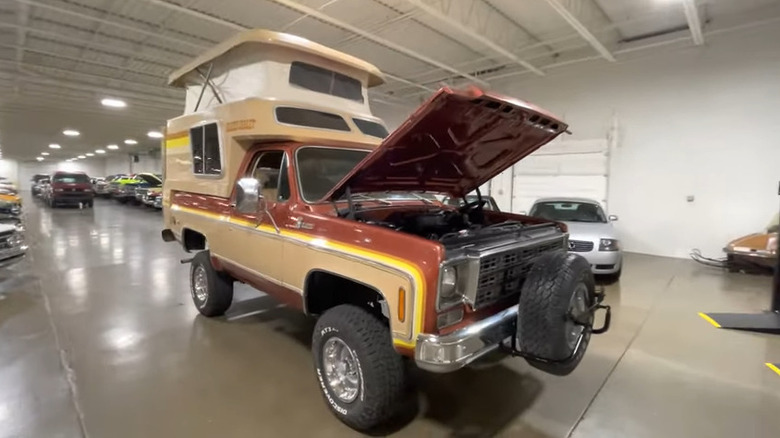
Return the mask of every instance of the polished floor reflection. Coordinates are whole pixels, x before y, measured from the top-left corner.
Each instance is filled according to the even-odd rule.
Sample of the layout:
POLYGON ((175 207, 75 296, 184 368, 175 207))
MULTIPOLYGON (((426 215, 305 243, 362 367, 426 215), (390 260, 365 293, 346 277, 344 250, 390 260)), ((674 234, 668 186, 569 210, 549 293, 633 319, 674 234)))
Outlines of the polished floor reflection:
MULTIPOLYGON (((0 275, 0 437, 155 437, 360 436, 340 424, 326 409, 314 378, 309 347, 312 321, 247 288, 238 288, 237 300, 226 318, 208 319, 198 316, 188 297, 187 267, 178 261, 185 256, 176 245, 161 242, 159 212, 100 201, 93 210, 40 208, 28 199, 26 213, 32 252, 27 260, 0 275)), ((780 361, 780 337, 717 330, 697 316, 698 311, 756 311, 768 305, 770 278, 727 274, 680 260, 628 255, 623 280, 606 291, 614 310, 612 331, 593 340, 582 366, 568 378, 547 376, 514 359, 488 369, 469 369, 449 375, 418 374, 420 409, 408 423, 399 424, 394 434, 403 437, 495 436, 516 437, 778 437, 780 433, 780 377, 763 364, 780 361)))

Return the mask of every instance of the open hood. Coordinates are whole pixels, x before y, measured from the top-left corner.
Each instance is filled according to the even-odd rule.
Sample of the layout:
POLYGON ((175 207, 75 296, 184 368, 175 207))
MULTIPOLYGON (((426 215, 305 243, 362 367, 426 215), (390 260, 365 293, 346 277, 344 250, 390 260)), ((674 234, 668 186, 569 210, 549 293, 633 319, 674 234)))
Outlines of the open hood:
POLYGON ((351 193, 393 191, 426 191, 444 193, 460 197, 476 189, 521 159, 567 130, 567 125, 551 114, 526 102, 485 92, 476 88, 460 91, 442 88, 427 101, 336 185, 322 201, 334 200, 342 197, 349 187, 351 193))

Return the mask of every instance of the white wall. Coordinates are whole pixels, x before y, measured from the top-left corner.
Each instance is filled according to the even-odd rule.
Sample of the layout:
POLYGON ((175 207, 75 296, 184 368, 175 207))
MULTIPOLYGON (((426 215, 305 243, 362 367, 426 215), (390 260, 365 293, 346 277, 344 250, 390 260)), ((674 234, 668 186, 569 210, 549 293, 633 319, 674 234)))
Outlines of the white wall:
POLYGON ((780 26, 770 26, 709 38, 706 46, 669 50, 615 64, 602 61, 551 72, 546 76, 517 78, 494 85, 497 91, 528 100, 561 116, 569 123, 574 139, 598 138, 606 135, 615 116, 620 133, 612 157, 608 199, 611 213, 620 215, 619 227, 625 250, 667 256, 686 257, 691 248, 700 248, 707 254, 718 255, 726 242, 741 235, 761 230, 779 209, 778 184, 780 176, 780 58, 780 26), (695 196, 695 202, 685 202, 688 195, 695 196))
POLYGON ((19 181, 19 176, 18 161, 8 159, 4 159, 0 161, 0 176, 7 178, 17 184, 18 187, 19 181))
POLYGON ((148 155, 138 155, 139 161, 134 163, 131 155, 118 155, 107 158, 106 162, 105 175, 118 174, 124 174, 144 172, 161 173, 162 165, 160 157, 148 155))
POLYGON ((81 160, 73 162, 54 162, 46 161, 42 162, 22 163, 19 166, 19 186, 21 190, 29 190, 32 176, 36 174, 50 174, 59 171, 77 171, 84 172, 91 177, 105 176, 105 159, 92 158, 87 160, 81 160))

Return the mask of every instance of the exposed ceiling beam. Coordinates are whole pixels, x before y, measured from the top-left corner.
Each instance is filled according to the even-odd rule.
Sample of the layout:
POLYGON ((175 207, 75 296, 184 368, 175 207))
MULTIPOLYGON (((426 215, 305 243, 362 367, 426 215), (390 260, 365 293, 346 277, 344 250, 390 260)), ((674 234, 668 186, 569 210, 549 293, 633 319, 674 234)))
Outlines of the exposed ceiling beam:
MULTIPOLYGON (((106 62, 103 62, 92 59, 87 59, 70 56, 61 53, 48 51, 34 48, 26 47, 24 51, 72 61, 116 69, 133 73, 159 78, 161 84, 166 84, 167 75, 160 75, 137 69, 135 69, 106 62)), ((19 49, 19 45, 4 44, 0 43, 0 47, 3 47, 13 49, 19 49)))
MULTIPOLYGON (((107 53, 116 56, 118 54, 135 55, 140 59, 171 69, 176 69, 179 65, 171 64, 169 58, 164 59, 159 57, 138 53, 131 49, 126 49, 113 44, 92 43, 93 49, 98 48, 107 53)), ((88 40, 68 36, 58 32, 35 28, 28 26, 21 26, 17 24, 0 21, 0 27, 8 27, 16 29, 22 29, 31 34, 36 34, 50 37, 52 42, 69 42, 75 45, 82 45, 89 44, 88 40)), ((116 38, 119 40, 131 43, 133 42, 116 38)), ((177 53, 178 56, 185 56, 180 54, 177 53)))
POLYGON ((424 90, 432 92, 437 91, 434 89, 426 86, 394 75, 385 72, 384 75, 388 78, 408 85, 414 87, 424 90))
MULTIPOLYGON (((24 76, 18 78, 22 81, 38 82, 45 85, 58 86, 97 93, 102 93, 114 95, 120 97, 143 100, 175 106, 183 106, 184 96, 179 99, 172 97, 161 96, 160 94, 150 94, 143 91, 131 90, 115 88, 110 85, 100 85, 80 82, 69 80, 65 78, 40 76, 39 72, 23 69, 24 76)), ((3 60, 0 60, 0 65, 9 65, 13 67, 15 63, 3 60)), ((10 73, 15 77, 19 76, 17 72, 12 72, 8 70, 0 70, 0 73, 10 73)), ((35 64, 33 67, 42 67, 35 64)), ((23 63, 23 67, 27 65, 23 63)))
POLYGON ((474 30, 465 25, 442 13, 435 8, 418 0, 408 0, 406 1, 443 23, 474 40, 479 42, 493 51, 531 71, 538 75, 543 76, 544 72, 530 63, 520 58, 495 42, 478 33, 474 30))
POLYGON ((250 28, 234 22, 218 17, 182 6, 180 5, 161 0, 143 0, 160 7, 167 8, 176 12, 188 15, 217 24, 225 26, 238 31, 248 30, 250 28))
MULTIPOLYGON (((224 19, 178 5, 173 4, 163 0, 143 0, 149 3, 162 7, 170 9, 180 13, 212 22, 212 23, 224 25, 236 30, 242 31, 249 30, 250 28, 224 19)), ((423 85, 389 74, 385 74, 386 77, 403 83, 428 90, 432 90, 423 85)), ((333 0, 324 5, 323 7, 336 1, 337 0, 333 0)), ((300 18, 304 18, 310 14, 307 14, 300 18)))
POLYGON ((702 26, 695 0, 683 0, 683 5, 687 21, 693 40, 696 45, 704 45, 704 36, 702 30, 702 26))
POLYGON ((581 37, 587 41, 602 57, 614 63, 616 60, 612 54, 587 28, 558 0, 546 0, 549 5, 571 26, 579 33, 581 37))
POLYGON ((291 0, 268 0, 274 3, 287 7, 326 23, 358 35, 375 43, 405 55, 472 81, 477 82, 483 85, 487 85, 487 82, 477 77, 465 72, 459 70, 451 66, 393 42, 364 30, 312 8, 291 0))
POLYGON ((17 41, 16 54, 15 58, 17 63, 21 63, 23 61, 24 53, 27 37, 27 33, 26 29, 29 19, 29 5, 25 4, 19 4, 17 12, 18 15, 17 20, 18 25, 17 29, 17 41))
POLYGON ((24 4, 54 11, 64 15, 68 15, 84 19, 98 22, 108 26, 114 27, 141 34, 155 38, 168 41, 179 44, 188 46, 202 50, 210 46, 198 43, 194 43, 185 39, 139 28, 139 27, 110 20, 102 18, 89 14, 75 11, 67 8, 63 8, 58 6, 39 2, 35 0, 15 0, 18 2, 24 4))

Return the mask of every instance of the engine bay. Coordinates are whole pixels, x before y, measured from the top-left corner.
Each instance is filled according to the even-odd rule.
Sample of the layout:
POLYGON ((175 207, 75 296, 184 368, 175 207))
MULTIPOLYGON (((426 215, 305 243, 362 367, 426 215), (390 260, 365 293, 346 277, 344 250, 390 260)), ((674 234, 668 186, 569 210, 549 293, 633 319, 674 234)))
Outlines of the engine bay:
POLYGON ((455 210, 441 209, 436 209, 420 212, 398 211, 392 212, 381 220, 375 219, 359 213, 356 216, 356 220, 372 225, 380 226, 415 235, 431 240, 439 241, 446 236, 454 234, 464 234, 471 230, 479 230, 484 224, 473 221, 469 214, 455 210))

